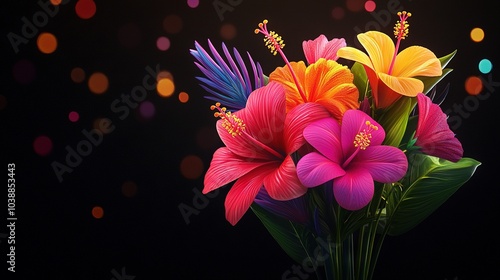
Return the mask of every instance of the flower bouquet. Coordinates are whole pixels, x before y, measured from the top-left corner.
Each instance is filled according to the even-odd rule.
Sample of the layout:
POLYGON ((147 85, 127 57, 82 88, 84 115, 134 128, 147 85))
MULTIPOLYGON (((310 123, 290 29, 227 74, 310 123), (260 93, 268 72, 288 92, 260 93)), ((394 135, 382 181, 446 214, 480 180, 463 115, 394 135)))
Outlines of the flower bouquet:
POLYGON ((222 56, 208 39, 209 53, 197 42, 191 52, 197 66, 204 75, 197 77, 208 98, 216 103, 210 107, 218 119, 216 129, 224 145, 216 150, 205 176, 203 193, 207 194, 219 188, 231 185, 225 200, 226 219, 234 226, 250 208, 284 251, 307 271, 327 279, 372 279, 385 236, 397 236, 410 230, 426 218, 472 177, 480 162, 463 156, 463 146, 450 129, 440 105, 448 93, 448 86, 438 91, 437 84, 453 70, 446 67, 457 51, 439 57, 423 46, 412 46, 400 51, 400 43, 408 36, 410 12, 398 12, 399 19, 394 28, 395 41, 385 34, 375 30, 356 35, 366 52, 347 45, 343 38, 328 39, 323 35, 302 43, 306 61, 289 61, 283 51, 284 41, 276 32, 267 30, 267 19, 259 24, 254 33, 263 35, 265 44, 274 55, 280 54, 285 63, 268 75, 264 74, 260 65, 247 53, 246 61, 234 47, 232 54, 222 42, 222 56), (345 59, 350 66, 339 64, 338 59, 345 59))

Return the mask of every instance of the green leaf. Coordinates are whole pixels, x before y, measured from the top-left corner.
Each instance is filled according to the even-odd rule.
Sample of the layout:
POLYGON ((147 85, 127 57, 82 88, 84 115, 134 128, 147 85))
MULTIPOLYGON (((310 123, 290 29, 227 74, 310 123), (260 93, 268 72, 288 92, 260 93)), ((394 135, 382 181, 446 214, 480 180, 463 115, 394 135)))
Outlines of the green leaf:
POLYGON ((251 207, 252 210, 284 251, 295 261, 301 264, 307 259, 314 263, 314 251, 318 246, 314 237, 310 230, 303 226, 280 217, 268 212, 258 205, 254 203, 251 207))
POLYGON ((351 72, 353 73, 354 77, 354 78, 353 82, 358 89, 359 93, 359 100, 362 101, 365 97, 369 97, 368 90, 369 90, 368 83, 368 78, 365 70, 363 65, 361 63, 355 62, 351 68, 351 72))
POLYGON ((418 123, 418 116, 410 116, 408 119, 408 123, 400 145, 400 149, 405 150, 408 146, 409 142, 413 140, 414 141, 413 137, 418 123))
POLYGON ((424 84, 424 88, 423 93, 426 94, 439 82, 446 76, 451 72, 453 71, 453 69, 448 68, 444 69, 443 68, 442 74, 441 76, 433 77, 414 77, 421 80, 424 84))
POLYGON ((407 175, 402 181, 402 188, 396 185, 387 200, 388 232, 389 235, 399 235, 408 231, 413 228, 425 219, 439 207, 465 183, 469 180, 474 173, 476 169, 481 163, 471 158, 463 158, 459 161, 455 163, 435 157, 422 154, 412 154, 409 160, 409 167, 407 175))
POLYGON ((440 58, 437 59, 439 59, 441 63, 441 67, 444 69, 452 58, 456 55, 457 51, 458 50, 454 50, 453 52, 447 55, 440 58))
POLYGON ((264 85, 267 85, 269 82, 269 77, 268 76, 263 74, 264 80, 264 85))
POLYGON ((411 104, 412 103, 411 98, 405 97, 401 97, 397 101, 384 111, 380 117, 375 120, 385 129, 386 137, 383 144, 398 147, 401 141, 406 130, 406 127, 408 123, 409 114, 412 109, 411 104))

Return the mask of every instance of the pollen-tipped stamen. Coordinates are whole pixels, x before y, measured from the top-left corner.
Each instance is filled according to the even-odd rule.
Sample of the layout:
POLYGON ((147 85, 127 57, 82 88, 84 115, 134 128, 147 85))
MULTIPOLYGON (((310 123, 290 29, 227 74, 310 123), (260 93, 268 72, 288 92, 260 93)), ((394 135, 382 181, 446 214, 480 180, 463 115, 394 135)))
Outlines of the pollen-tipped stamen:
POLYGON ((365 125, 368 127, 357 133, 354 140, 354 146, 362 150, 364 150, 369 146, 371 142, 372 134, 371 134, 373 130, 378 130, 378 127, 370 123, 372 122, 366 120, 365 125))
POLYGON ((216 110, 218 111, 214 112, 214 117, 223 119, 222 120, 222 127, 227 130, 230 135, 234 137, 242 134, 242 133, 245 129, 245 125, 242 120, 235 115, 233 114, 229 111, 227 111, 226 107, 220 107, 221 105, 218 101, 215 105, 211 105, 211 110, 216 110))
POLYGON ((407 20, 412 14, 408 12, 404 11, 400 12, 398 12, 399 19, 395 25, 394 30, 394 34, 397 39, 395 50, 390 66, 388 72, 389 75, 391 75, 399 48, 401 40, 405 39, 408 35, 409 31, 409 24, 407 20))
POLYGON ((355 136, 353 141, 353 145, 357 148, 343 164, 344 167, 349 165, 349 164, 358 152, 362 150, 366 150, 366 148, 370 146, 371 142, 372 134, 372 132, 378 130, 378 127, 367 120, 365 123, 366 127, 359 131, 355 136))
POLYGON ((298 91, 302 98, 304 102, 308 102, 306 96, 292 68, 290 63, 282 50, 285 45, 283 40, 281 36, 279 36, 276 32, 272 31, 268 31, 267 26, 268 20, 264 20, 260 23, 258 25, 259 28, 255 29, 255 34, 261 33, 265 36, 264 40, 266 47, 270 50, 273 55, 279 53, 291 72, 292 77, 297 87, 298 91))
MULTIPOLYGON (((218 102, 213 105, 209 106, 211 110, 217 110, 214 113, 214 117, 221 118, 222 122, 221 125, 232 137, 248 135, 248 132, 246 132, 246 126, 242 119, 233 114, 225 108, 227 107, 221 107, 221 104, 218 102)), ((252 140, 252 144, 257 146, 258 148, 266 151, 270 154, 280 159, 285 157, 270 147, 257 140, 252 140)))

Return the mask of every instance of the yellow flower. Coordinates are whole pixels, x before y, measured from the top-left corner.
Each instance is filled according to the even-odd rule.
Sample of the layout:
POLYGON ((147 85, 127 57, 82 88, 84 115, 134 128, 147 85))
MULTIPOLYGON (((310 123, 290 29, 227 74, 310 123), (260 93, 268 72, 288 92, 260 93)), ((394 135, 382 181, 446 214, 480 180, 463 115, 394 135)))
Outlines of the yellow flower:
POLYGON ((357 109, 359 106, 359 91, 353 83, 353 75, 347 67, 329 59, 321 58, 307 67, 303 61, 289 63, 291 67, 278 67, 269 76, 269 81, 275 81, 283 85, 286 90, 286 99, 287 111, 302 103, 311 102, 319 103, 327 109, 335 119, 340 121, 345 111, 349 109, 357 109), (293 78, 290 68, 294 72, 297 79, 293 78), (304 93, 302 95, 298 87, 298 85, 304 93))
POLYGON ((395 30, 395 34, 398 40, 396 47, 389 36, 380 32, 374 31, 358 34, 357 38, 368 53, 368 55, 358 49, 351 47, 345 47, 338 50, 337 55, 342 58, 352 60, 361 63, 364 67, 367 73, 371 88, 375 106, 377 108, 385 108, 392 104, 402 96, 406 96, 413 97, 422 92, 424 88, 423 82, 413 77, 422 76, 428 76, 430 77, 442 75, 442 68, 439 60, 432 51, 424 47, 418 46, 411 46, 398 53, 399 43, 408 35, 408 26, 406 19, 412 14, 403 12, 398 14, 401 20, 396 25, 395 30))

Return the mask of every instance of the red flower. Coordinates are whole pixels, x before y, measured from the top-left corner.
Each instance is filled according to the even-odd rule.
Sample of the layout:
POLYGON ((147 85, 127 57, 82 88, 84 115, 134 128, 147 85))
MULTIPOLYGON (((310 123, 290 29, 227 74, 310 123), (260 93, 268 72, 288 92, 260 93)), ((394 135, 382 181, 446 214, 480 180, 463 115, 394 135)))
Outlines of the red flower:
POLYGON ((220 111, 215 115, 221 117, 216 126, 219 135, 225 145, 215 152, 209 168, 205 176, 203 193, 207 193, 235 181, 227 195, 225 202, 226 219, 234 226, 249 208, 261 188, 265 188, 271 198, 278 200, 288 200, 302 196, 308 190, 298 180, 294 163, 290 155, 301 147, 305 142, 302 133, 304 128, 313 121, 330 116, 327 110, 317 103, 306 103, 298 106, 286 113, 286 106, 285 89, 279 83, 271 82, 269 84, 252 92, 249 97, 245 108, 232 114, 219 106, 213 106, 220 111))

